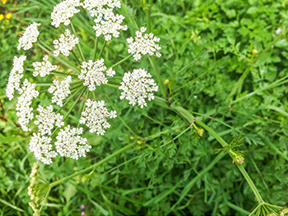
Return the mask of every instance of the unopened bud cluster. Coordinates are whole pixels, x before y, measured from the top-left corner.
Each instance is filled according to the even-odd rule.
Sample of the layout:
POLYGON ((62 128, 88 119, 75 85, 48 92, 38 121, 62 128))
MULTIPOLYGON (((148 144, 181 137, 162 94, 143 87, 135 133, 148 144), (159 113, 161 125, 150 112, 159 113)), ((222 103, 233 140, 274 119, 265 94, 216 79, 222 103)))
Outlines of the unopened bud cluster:
POLYGON ((279 215, 281 216, 285 216, 288 215, 288 208, 284 208, 280 211, 279 215))
POLYGON ((37 162, 33 165, 30 175, 30 179, 31 178, 29 187, 28 188, 28 194, 33 202, 29 202, 30 207, 32 208, 34 212, 33 216, 40 216, 40 212, 38 208, 40 199, 39 200, 38 191, 38 185, 37 178, 38 170, 39 166, 37 162))

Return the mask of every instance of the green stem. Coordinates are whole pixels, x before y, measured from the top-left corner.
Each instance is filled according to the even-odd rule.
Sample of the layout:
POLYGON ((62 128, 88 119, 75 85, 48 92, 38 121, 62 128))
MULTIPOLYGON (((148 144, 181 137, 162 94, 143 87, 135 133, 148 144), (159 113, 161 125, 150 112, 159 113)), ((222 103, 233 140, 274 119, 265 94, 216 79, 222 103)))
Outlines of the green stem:
POLYGON ((52 83, 39 83, 41 84, 36 84, 36 86, 50 86, 54 84, 52 83))
POLYGON ((77 99, 76 99, 74 103, 71 107, 68 112, 63 119, 64 122, 65 120, 68 116, 78 103, 78 102, 84 93, 86 91, 87 87, 83 87, 80 89, 84 89, 83 90, 79 95, 77 99))
POLYGON ((68 180, 74 177, 85 173, 91 170, 95 167, 97 167, 101 165, 107 161, 122 153, 131 148, 138 144, 137 143, 133 143, 131 144, 126 146, 122 148, 110 155, 98 162, 93 165, 90 166, 83 170, 73 173, 73 174, 63 178, 50 184, 50 186, 51 188, 68 180))
POLYGON ((105 41, 98 56, 98 60, 100 58, 106 46, 107 42, 108 41, 105 41))
POLYGON ((62 75, 67 76, 65 75, 75 76, 79 76, 76 74, 72 74, 64 72, 53 71, 55 72, 50 72, 50 74, 55 75, 62 75))
POLYGON ((107 83, 108 84, 104 84, 104 85, 109 86, 115 88, 119 88, 120 86, 119 85, 115 85, 107 83))
POLYGON ((226 202, 227 206, 243 214, 248 215, 251 213, 247 211, 233 204, 234 203, 227 202, 227 204, 226 202))
POLYGON ((151 18, 150 20, 151 9, 152 5, 151 4, 147 4, 145 9, 146 15, 147 25, 148 35, 151 31, 151 18))
MULTIPOLYGON (((157 97, 155 97, 155 101, 160 104, 164 107, 174 110, 187 120, 190 124, 194 122, 199 125, 205 129, 224 147, 228 146, 228 144, 212 129, 204 123, 199 120, 195 119, 193 115, 187 110, 186 110, 183 108, 172 104, 170 107, 168 107, 167 102, 161 98, 157 97)), ((256 198, 259 204, 264 203, 264 202, 258 190, 248 174, 241 164, 237 164, 237 166, 240 171, 241 172, 248 183, 256 198)), ((229 154, 233 159, 233 156, 230 152, 229 154)))
POLYGON ((81 62, 80 61, 73 50, 71 51, 75 59, 77 60, 79 66, 80 64, 81 66, 81 62))
POLYGON ((241 164, 236 164, 238 168, 248 183, 254 194, 259 204, 263 204, 264 202, 257 188, 252 180, 244 168, 241 164))
POLYGON ((132 56, 134 55, 132 54, 129 55, 123 59, 111 66, 110 68, 113 68, 124 62, 132 56))
MULTIPOLYGON (((81 106, 80 110, 79 108, 80 112, 80 117, 81 119, 81 114, 82 112, 85 108, 87 99, 89 98, 90 91, 88 91, 85 98, 82 103, 81 106)), ((80 126, 80 121, 78 121, 77 128, 80 126)), ((88 89, 84 90, 87 91, 87 90, 88 89)))
POLYGON ((148 57, 150 62, 151 62, 152 65, 154 70, 159 84, 160 90, 162 94, 163 97, 166 98, 167 98, 167 96, 162 80, 158 66, 156 63, 155 56, 150 56, 152 57, 148 57))
POLYGON ((64 65, 76 72, 79 73, 80 73, 80 70, 77 68, 73 66, 68 62, 64 60, 59 57, 55 56, 51 51, 49 51, 45 43, 41 41, 38 44, 39 47, 43 50, 49 54, 64 65))
MULTIPOLYGON (((65 102, 62 107, 59 108, 56 112, 56 114, 60 112, 65 105, 69 102, 70 102, 70 100, 74 98, 75 94, 76 95, 84 88, 84 91, 81 93, 80 94, 73 105, 72 106, 65 116, 62 121, 66 121, 65 120, 68 116, 72 110, 76 105, 78 102, 78 101, 82 95, 85 91, 87 87, 85 87, 83 85, 83 87, 76 90, 65 102)), ((59 128, 59 127, 55 128, 51 135, 52 139, 58 130, 59 128)))
MULTIPOLYGON (((149 61, 150 61, 156 74, 162 95, 165 99, 167 96, 167 94, 164 87, 161 77, 160 72, 158 66, 156 62, 155 56, 151 56, 151 59, 149 56, 149 61)), ((147 27, 147 32, 148 34, 151 33, 151 18, 150 20, 151 6, 152 6, 151 4, 147 4, 145 13, 146 11, 147 27)))
POLYGON ((96 57, 98 44, 98 37, 96 37, 94 48, 93 58, 93 62, 96 61, 96 57))
MULTIPOLYGON (((78 52, 82 61, 82 62, 86 60, 85 59, 80 45, 80 41, 76 46, 78 52)), ((77 36, 74 26, 71 21, 71 25, 70 25, 74 35, 75 35, 75 38, 77 36)))

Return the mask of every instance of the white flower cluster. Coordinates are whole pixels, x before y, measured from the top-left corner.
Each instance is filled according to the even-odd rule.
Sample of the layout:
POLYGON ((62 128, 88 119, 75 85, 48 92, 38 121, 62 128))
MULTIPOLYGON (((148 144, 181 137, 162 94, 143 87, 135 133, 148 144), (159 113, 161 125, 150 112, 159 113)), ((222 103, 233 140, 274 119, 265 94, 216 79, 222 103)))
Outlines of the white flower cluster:
POLYGON ((22 93, 20 97, 18 98, 18 102, 16 106, 16 110, 19 111, 15 114, 19 117, 18 122, 23 130, 25 131, 29 131, 32 130, 27 127, 27 126, 31 119, 32 121, 33 117, 33 112, 32 114, 33 108, 29 106, 31 105, 33 98, 36 98, 39 94, 39 92, 35 90, 36 86, 36 84, 30 84, 26 78, 24 82, 23 81, 22 93))
POLYGON ((117 112, 115 111, 108 112, 107 108, 105 107, 105 103, 102 99, 102 101, 93 101, 89 99, 88 99, 86 103, 86 108, 84 112, 82 112, 82 115, 80 119, 80 124, 85 124, 86 120, 87 121, 86 126, 88 126, 90 130, 88 131, 91 133, 97 132, 97 135, 104 135, 105 131, 104 129, 109 128, 112 126, 108 123, 106 118, 116 118, 117 116, 117 112))
POLYGON ((80 10, 75 7, 80 6, 80 0, 66 0, 54 6, 54 9, 51 15, 52 22, 51 25, 55 26, 57 29, 61 23, 65 23, 63 24, 67 26, 72 22, 68 19, 74 16, 76 14, 80 12, 80 10))
POLYGON ((33 62, 32 66, 36 69, 35 70, 33 73, 33 77, 34 75, 35 77, 39 75, 41 76, 39 77, 46 77, 44 76, 51 74, 49 73, 57 68, 57 66, 56 65, 52 65, 51 62, 48 61, 48 55, 45 55, 43 59, 43 62, 33 62))
POLYGON ((56 148, 58 153, 62 156, 67 157, 78 160, 79 157, 85 157, 87 152, 91 151, 90 150, 91 146, 86 144, 87 140, 87 139, 80 136, 83 132, 83 128, 70 128, 70 124, 65 128, 60 130, 57 137, 56 136, 57 141, 55 143, 56 148))
POLYGON ((132 73, 130 72, 124 74, 123 81, 120 87, 118 88, 124 91, 121 94, 120 99, 127 99, 129 102, 129 104, 136 105, 137 101, 139 107, 143 108, 143 106, 147 106, 147 104, 145 100, 147 97, 149 101, 150 101, 154 99, 154 94, 152 93, 158 91, 158 87, 153 79, 148 79, 152 77, 153 76, 144 69, 134 69, 132 73))
POLYGON ((39 105, 37 110, 38 110, 40 114, 36 116, 37 120, 33 122, 37 125, 38 125, 38 129, 40 133, 42 136, 46 134, 51 135, 51 132, 54 127, 54 123, 57 127, 60 127, 64 125, 64 122, 62 122, 63 117, 60 113, 56 114, 53 111, 53 106, 51 105, 47 106, 47 109, 45 109, 40 105, 39 105))
POLYGON ((151 56, 155 54, 155 52, 157 57, 161 57, 161 53, 155 51, 160 50, 162 48, 157 44, 154 42, 159 42, 160 40, 159 38, 153 35, 153 33, 143 35, 143 34, 146 30, 146 28, 141 26, 140 31, 136 31, 136 36, 133 40, 132 36, 131 38, 127 38, 126 40, 129 45, 128 46, 128 53, 134 54, 133 56, 136 61, 140 60, 142 56, 140 55, 144 55, 148 54, 151 56))
POLYGON ((112 35, 115 37, 119 37, 120 33, 119 31, 122 30, 126 31, 128 29, 127 26, 128 25, 121 25, 125 17, 122 15, 117 14, 115 15, 112 11, 111 9, 103 9, 103 14, 100 15, 93 21, 97 24, 94 26, 93 27, 96 32, 96 37, 98 37, 101 35, 103 35, 106 41, 110 41, 112 39, 112 35))
POLYGON ((106 70, 106 75, 109 76, 113 76, 115 75, 115 71, 111 68, 108 69, 108 71, 105 65, 104 67, 104 59, 100 59, 94 62, 91 60, 90 60, 87 62, 83 62, 81 66, 82 70, 81 69, 81 74, 79 74, 78 78, 80 79, 84 79, 84 83, 83 84, 84 86, 88 86, 90 91, 94 91, 96 88, 96 86, 100 86, 102 84, 107 84, 108 81, 104 73, 106 70))
POLYGON ((13 64, 13 68, 10 73, 6 90, 6 94, 10 101, 11 100, 12 100, 14 96, 14 92, 15 88, 16 90, 21 92, 20 84, 20 80, 23 76, 23 74, 22 74, 24 70, 23 66, 25 59, 26 61, 26 56, 20 56, 19 58, 15 56, 14 55, 13 64))
POLYGON ((70 33, 69 29, 66 29, 64 34, 61 34, 59 40, 55 40, 53 41, 54 47, 56 50, 54 51, 54 55, 57 56, 61 53, 60 52, 65 56, 68 57, 70 53, 70 52, 75 46, 75 45, 79 43, 79 39, 72 34, 70 33))
POLYGON ((34 23, 28 26, 25 31, 23 35, 19 40, 18 50, 20 50, 22 46, 24 50, 28 50, 33 47, 33 43, 37 42, 37 39, 39 35, 39 32, 37 26, 39 26, 42 24, 38 23, 34 22, 34 23))
POLYGON ((52 99, 52 103, 55 103, 61 107, 63 106, 63 100, 67 98, 67 96, 71 93, 69 87, 70 89, 70 82, 72 81, 71 76, 67 76, 60 84, 58 80, 53 80, 53 82, 55 86, 51 86, 48 90, 48 92, 52 94, 54 92, 52 99))
POLYGON ((92 17, 96 16, 100 16, 103 14, 103 10, 106 8, 108 8, 112 10, 116 7, 119 8, 121 8, 121 2, 118 0, 84 0, 84 2, 80 4, 84 7, 82 8, 84 8, 88 9, 92 17))
POLYGON ((41 136, 38 132, 38 134, 33 133, 33 136, 30 141, 29 146, 29 150, 33 153, 34 153, 35 158, 41 161, 45 164, 49 164, 52 163, 52 158, 54 158, 58 155, 57 154, 53 149, 52 151, 52 145, 49 143, 53 140, 50 138, 45 136, 41 136))

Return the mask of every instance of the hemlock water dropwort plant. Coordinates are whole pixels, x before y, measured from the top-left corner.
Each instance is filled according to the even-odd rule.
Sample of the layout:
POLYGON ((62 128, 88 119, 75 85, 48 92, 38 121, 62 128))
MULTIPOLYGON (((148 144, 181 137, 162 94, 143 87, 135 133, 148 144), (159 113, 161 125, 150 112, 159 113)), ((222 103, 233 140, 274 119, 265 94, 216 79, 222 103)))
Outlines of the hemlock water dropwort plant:
MULTIPOLYGON (((154 56, 161 57, 159 39, 151 33, 149 11, 147 20, 147 29, 142 27, 135 33, 136 37, 126 38, 129 53, 127 57, 111 66, 100 57, 105 47, 113 37, 119 37, 121 30, 126 31, 128 26, 122 25, 125 16, 116 13, 117 8, 121 7, 120 1, 114 0, 86 0, 81 2, 77 0, 66 0, 55 6, 51 16, 52 20, 51 24, 55 27, 64 27, 65 31, 53 41, 54 52, 44 43, 37 39, 41 37, 38 32, 43 26, 37 24, 27 29, 19 41, 19 46, 26 50, 38 46, 49 54, 44 56, 42 62, 38 60, 31 64, 34 69, 28 67, 26 56, 14 57, 14 65, 9 78, 6 92, 10 100, 14 98, 15 92, 19 92, 18 103, 16 108, 19 119, 19 126, 25 131, 30 131, 34 132, 29 144, 29 150, 34 153, 35 158, 45 164, 51 164, 56 156, 75 159, 86 156, 92 147, 85 136, 84 131, 103 136, 111 126, 113 119, 117 117, 117 112, 106 107, 110 105, 103 100, 97 100, 98 95, 95 95, 95 90, 102 89, 103 85, 116 87, 121 90, 120 99, 128 100, 130 105, 142 108, 147 105, 147 101, 155 100, 163 108, 175 112, 191 125, 178 136, 191 129, 193 125, 201 138, 205 130, 222 145, 223 149, 211 163, 203 169, 187 184, 183 180, 183 189, 172 209, 179 205, 193 186, 197 182, 226 154, 230 155, 256 197, 258 204, 250 215, 263 211, 279 212, 280 208, 264 202, 256 186, 242 165, 244 161, 244 156, 229 148, 229 144, 224 141, 216 132, 185 109, 177 105, 168 97, 162 91, 161 82, 158 83, 165 100, 153 95, 159 89, 150 73, 143 68, 127 68, 120 87, 109 83, 117 73, 116 66, 133 56, 135 61, 139 61, 145 55, 152 56, 151 61, 158 79, 160 77, 154 56), (83 9, 87 9, 95 23, 90 28, 95 30, 96 39, 95 43, 97 48, 98 37, 102 37, 104 41, 100 54, 95 58, 97 53, 87 59, 83 55, 80 44, 82 39, 78 38, 71 20, 83 9), (79 113, 78 126, 70 125, 66 118, 75 110, 79 113), (50 83, 35 83, 31 78, 48 80, 47 75, 60 75, 50 83), (42 103, 40 96, 47 91, 51 101, 47 104, 42 103), (70 65, 71 53, 78 62, 76 67, 70 65), (55 65, 48 61, 49 57, 58 60, 61 64, 55 65), (62 64, 73 70, 64 72, 61 68, 62 64), (81 61, 74 52, 77 48, 81 61), (83 101, 77 110, 76 108, 80 100, 83 101), (33 76, 29 77, 27 71, 31 71, 33 76), (59 111, 66 110, 63 115, 59 111), (88 96, 94 94, 94 99, 88 96), (73 100, 72 106, 67 106, 73 100), (49 89, 42 89, 45 85, 49 89), (70 24, 70 30, 66 28, 70 24), (197 128, 196 124, 202 127, 197 128)), ((41 201, 46 199, 52 187, 68 181, 68 180, 92 170, 102 165, 112 158, 137 145, 141 145, 166 132, 161 131, 145 138, 131 137, 135 142, 127 145, 102 159, 94 164, 61 179, 56 178, 52 183, 45 181, 46 194, 41 201)), ((39 183, 42 177, 36 180, 38 169, 37 164, 31 173, 31 184, 28 192, 32 200, 30 204, 34 211, 34 215, 39 215, 44 202, 40 204, 41 191, 39 183)), ((287 209, 283 209, 280 215, 287 215, 287 209)), ((151 152, 158 151, 152 145, 151 152)), ((163 144, 160 148, 166 146, 169 142, 163 144)), ((176 126, 177 132, 180 126, 176 126)))
MULTIPOLYGON (((59 39, 54 39, 53 44, 55 50, 44 55, 43 61, 33 61, 32 68, 25 64, 27 56, 14 57, 14 64, 9 77, 6 92, 10 101, 15 95, 15 90, 19 94, 16 108, 19 124, 22 130, 34 132, 29 144, 29 150, 34 154, 35 158, 45 164, 51 164, 54 158, 58 155, 75 159, 86 156, 92 147, 83 136, 84 128, 79 125, 86 125, 90 133, 95 133, 102 136, 111 126, 107 119, 117 118, 117 111, 107 109, 105 101, 86 98, 85 107, 78 111, 82 113, 77 127, 73 127, 65 120, 83 95, 93 91, 100 86, 109 82, 109 78, 118 73, 112 67, 106 66, 103 58, 95 59, 90 56, 90 60, 85 61, 79 43, 81 39, 77 37, 71 20, 83 9, 87 9, 94 19, 95 25, 90 27, 95 30, 95 37, 104 37, 104 41, 110 41, 114 37, 119 37, 121 30, 126 31, 128 25, 122 25, 125 17, 114 10, 121 7, 120 1, 114 0, 105 0, 101 1, 85 0, 81 2, 77 0, 65 0, 55 6, 51 16, 51 25, 57 28, 61 25, 67 26, 71 25, 73 33, 68 29, 60 35, 59 39), (71 74, 62 72, 57 69, 59 65, 54 65, 47 59, 63 55, 69 62, 71 53, 76 56, 74 52, 76 46, 82 60, 71 74), (24 75, 25 69, 32 72, 33 77, 45 77, 54 72, 66 76, 62 81, 57 77, 51 84, 36 84, 29 77, 29 72, 24 75), (51 96, 50 105, 38 104, 38 109, 34 109, 37 103, 34 99, 44 92, 38 90, 37 86, 49 86, 46 92, 51 96), (73 106, 68 108, 68 113, 64 116, 59 113, 73 97, 77 97, 73 106), (33 123, 37 128, 36 132, 33 128, 33 123), (55 106, 60 106, 56 111, 55 106), (75 72, 80 74, 75 76, 75 72)), ((130 105, 142 107, 147 106, 147 102, 154 99, 154 92, 158 92, 158 87, 151 75, 144 69, 133 69, 133 72, 125 73, 119 89, 122 90, 120 98, 128 100, 130 105)), ((160 39, 151 33, 145 35, 146 28, 142 27, 136 33, 136 37, 127 38, 129 56, 125 60, 132 56, 137 62, 144 55, 151 55, 162 56, 158 51, 162 48, 158 43, 160 39)), ((27 27, 23 35, 19 40, 18 49, 30 50, 37 42, 41 47, 41 42, 36 40, 41 36, 39 31, 41 24, 35 22, 27 27)))

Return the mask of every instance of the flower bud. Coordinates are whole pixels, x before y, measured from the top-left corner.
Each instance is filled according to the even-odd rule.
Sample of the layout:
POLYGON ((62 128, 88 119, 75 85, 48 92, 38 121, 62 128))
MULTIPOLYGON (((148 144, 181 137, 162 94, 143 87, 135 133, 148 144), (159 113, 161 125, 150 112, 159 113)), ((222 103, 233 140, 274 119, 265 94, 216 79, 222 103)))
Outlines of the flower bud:
POLYGON ((198 130, 198 134, 201 138, 202 137, 204 133, 204 129, 203 128, 199 128, 198 130))
POLYGON ((234 158, 233 163, 236 162, 238 164, 243 164, 244 162, 244 157, 240 155, 236 155, 234 158))
POLYGON ((279 215, 282 216, 288 215, 288 208, 287 207, 283 208, 280 212, 279 215))
POLYGON ((252 51, 253 56, 254 55, 255 55, 259 54, 258 50, 254 49, 252 51))

